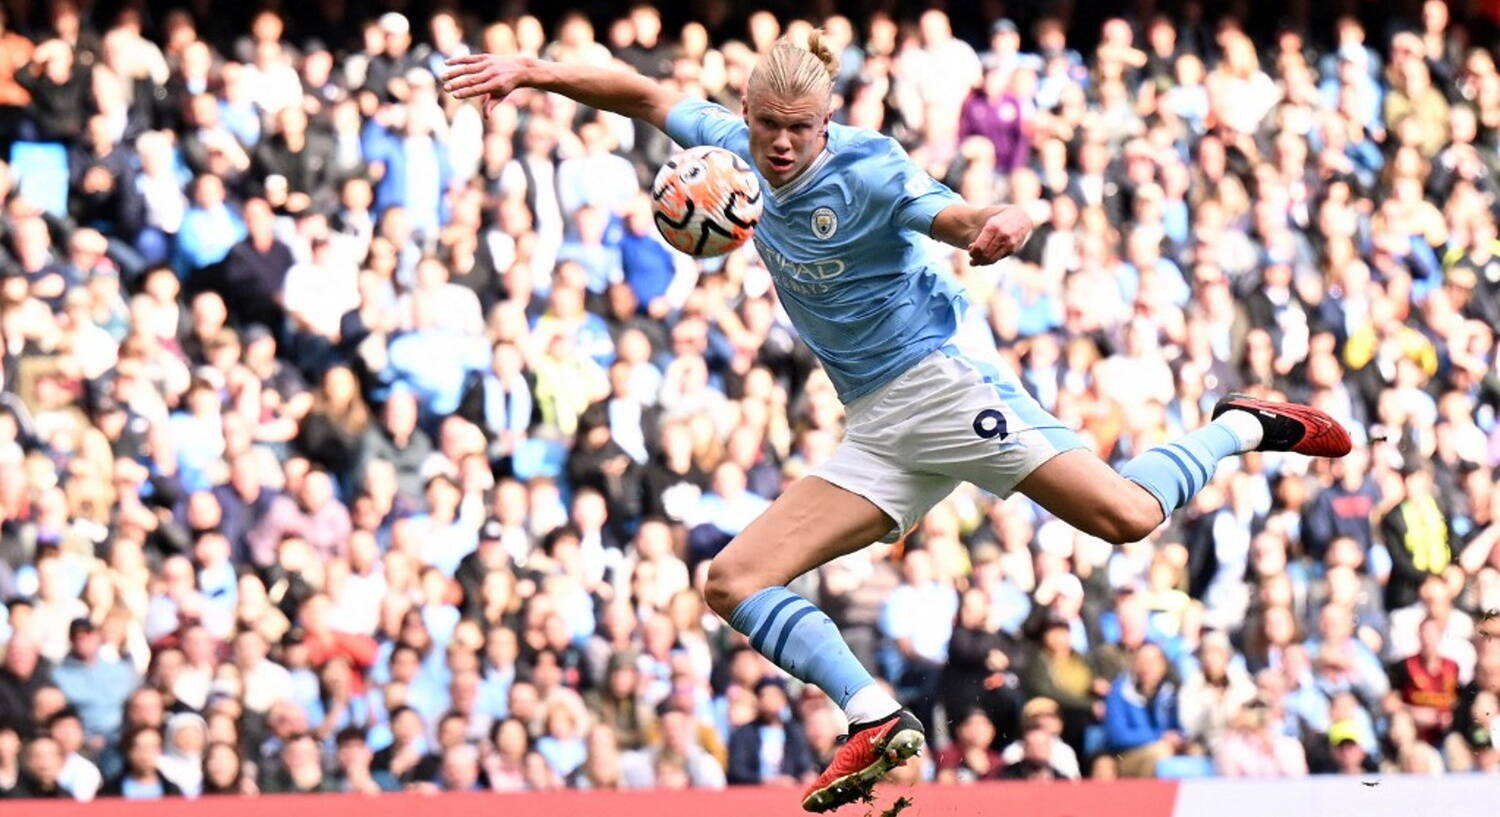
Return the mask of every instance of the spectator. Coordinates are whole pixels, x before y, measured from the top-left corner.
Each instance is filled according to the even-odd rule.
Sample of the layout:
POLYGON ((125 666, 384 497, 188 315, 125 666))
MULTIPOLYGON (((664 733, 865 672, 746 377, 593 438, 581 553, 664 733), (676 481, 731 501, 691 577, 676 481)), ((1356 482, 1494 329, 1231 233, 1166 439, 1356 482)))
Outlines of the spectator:
POLYGON ((230 249, 223 262, 219 291, 229 305, 231 318, 236 326, 246 328, 256 324, 273 330, 283 326, 284 312, 279 302, 288 271, 292 267, 294 258, 290 249, 274 234, 274 216, 271 206, 263 198, 246 201, 243 212, 244 222, 248 235, 230 249))
POLYGON ((53 680, 78 710, 86 733, 91 737, 112 737, 120 727, 123 705, 140 681, 131 666, 118 658, 110 658, 100 654, 101 637, 97 627, 89 619, 77 619, 69 626, 68 635, 72 649, 53 672, 53 680))
POLYGON ((443 791, 479 791, 481 772, 478 751, 474 746, 467 744, 461 744, 447 748, 443 755, 438 783, 443 791))
POLYGON ((8 717, 19 719, 14 725, 24 730, 30 731, 30 703, 39 689, 53 684, 49 668, 40 656, 36 642, 24 633, 14 632, 7 643, 4 654, 4 661, 0 665, 0 712, 10 713, 8 717))
POLYGON ((1168 667, 1165 656, 1158 646, 1148 643, 1137 650, 1130 672, 1114 682, 1105 701, 1104 724, 1110 751, 1120 754, 1120 774, 1126 777, 1148 777, 1154 775, 1157 763, 1176 754, 1184 743, 1177 715, 1177 689, 1167 677, 1168 667))
POLYGON ((69 706, 50 716, 46 731, 65 755, 57 783, 76 800, 83 802, 92 800, 100 789, 103 782, 99 768, 82 753, 86 748, 83 727, 77 712, 69 706))
POLYGON ((1029 700, 1023 709, 1019 732, 1021 736, 1002 749, 1001 757, 1008 769, 1019 764, 1023 767, 1018 773, 1035 774, 1043 772, 1035 762, 1040 747, 1034 744, 1041 739, 1034 736, 1029 739, 1033 745, 1029 745, 1027 736, 1040 729, 1048 734, 1050 747, 1046 755, 1046 767, 1051 769, 1057 779, 1079 780, 1081 776, 1077 753, 1062 738, 1064 726, 1059 705, 1051 699, 1040 697, 1029 700))
POLYGON ((730 737, 727 782, 732 785, 758 784, 797 785, 810 781, 814 772, 810 748, 799 724, 794 720, 786 720, 783 715, 788 703, 785 687, 779 680, 766 678, 757 683, 755 688, 756 712, 754 720, 736 728, 730 737))
MULTIPOLYGON (((27 743, 22 770, 18 781, 11 790, 10 797, 45 799, 73 799, 71 795, 61 784, 61 776, 65 761, 61 747, 49 736, 40 736, 27 743)), ((100 794, 110 794, 107 787, 100 794)))
POLYGON ((965 704, 972 706, 977 702, 989 718, 998 740, 1017 734, 1023 703, 1015 661, 1020 654, 1019 645, 1005 634, 989 630, 990 606, 988 594, 982 588, 971 588, 961 596, 957 621, 950 640, 948 660, 943 675, 943 705, 950 718, 950 728, 956 729, 958 723, 952 720, 962 712, 965 704))
POLYGON ((1338 721, 1331 726, 1328 733, 1328 740, 1333 749, 1334 766, 1333 772, 1337 774, 1350 775, 1361 775, 1377 771, 1378 767, 1374 759, 1370 757, 1359 741, 1357 728, 1351 721, 1338 721))
POLYGON ((159 772, 157 765, 162 756, 162 733, 154 727, 145 727, 126 732, 121 742, 121 750, 125 760, 125 770, 118 776, 106 783, 99 793, 103 797, 122 797, 128 800, 156 800, 161 798, 182 796, 183 792, 178 786, 159 772))
POLYGON ((1394 610, 1416 601, 1423 574, 1442 572, 1452 559, 1448 526, 1444 512, 1434 495, 1431 474, 1424 468, 1419 466, 1406 469, 1403 473, 1404 498, 1382 517, 1380 525, 1386 549, 1392 557, 1391 576, 1386 586, 1386 610, 1394 610))
POLYGON ((957 720, 956 741, 941 754, 937 761, 939 782, 949 783, 999 779, 1006 768, 999 752, 992 748, 995 738, 995 727, 983 710, 973 709, 957 720))
POLYGON ((901 699, 916 707, 913 711, 929 725, 933 716, 932 703, 941 681, 941 667, 946 661, 958 605, 957 596, 952 587, 939 581, 934 573, 932 557, 927 551, 917 550, 907 554, 904 561, 903 582, 891 595, 881 613, 881 629, 890 643, 887 649, 887 676, 894 679, 901 699))
POLYGON ((1435 619, 1429 618, 1422 622, 1419 631, 1419 652, 1393 664, 1389 670, 1392 689, 1407 706, 1405 717, 1413 722, 1418 737, 1430 744, 1437 745, 1452 726, 1458 705, 1459 677, 1458 665, 1451 659, 1443 657, 1439 652, 1443 626, 1435 619))
POLYGON ((1060 618, 1050 618, 1044 624, 1039 651, 1028 661, 1022 687, 1031 699, 1045 698, 1057 702, 1062 713, 1064 741, 1076 750, 1082 746, 1084 729, 1094 718, 1094 695, 1097 688, 1095 675, 1085 658, 1074 650, 1070 644, 1068 623, 1060 618))
POLYGON ((238 747, 228 743, 217 742, 209 744, 204 753, 204 764, 202 772, 202 795, 228 795, 253 794, 256 790, 251 779, 244 774, 244 767, 238 747))
POLYGON ((285 793, 304 793, 338 791, 336 782, 324 774, 318 746, 313 737, 305 732, 290 737, 282 746, 275 762, 268 763, 264 781, 258 788, 266 794, 285 793))
POLYGON ((1020 759, 1014 763, 1005 767, 1001 773, 1001 779, 1014 780, 1052 780, 1067 779, 1065 773, 1053 765, 1052 734, 1042 726, 1033 726, 1024 731, 1021 738, 1022 752, 1020 759))
POLYGON ((415 501, 422 493, 421 467, 433 450, 429 437, 417 427, 418 413, 416 399, 408 390, 398 388, 392 391, 382 410, 381 422, 368 428, 360 444, 361 454, 359 470, 362 475, 368 472, 371 462, 382 461, 396 467, 397 495, 402 498, 415 501))
POLYGON ((1225 634, 1216 631, 1203 634, 1199 646, 1198 667, 1184 682, 1179 695, 1179 717, 1185 736, 1211 749, 1216 747, 1218 739, 1242 710, 1255 699, 1256 691, 1254 682, 1242 667, 1232 663, 1234 656, 1232 645, 1225 634))
POLYGON ((502 792, 524 790, 528 784, 527 777, 527 761, 530 751, 530 738, 524 725, 514 718, 495 723, 492 734, 496 750, 485 763, 485 771, 492 789, 502 792))
POLYGON ((18 798, 24 796, 26 791, 21 758, 23 745, 19 731, 14 724, 7 722, 0 722, 0 799, 18 798))
POLYGON ((164 734, 164 751, 157 763, 157 767, 163 778, 171 782, 187 797, 198 797, 204 789, 203 771, 205 762, 204 750, 207 740, 207 727, 203 719, 195 713, 181 712, 167 718, 164 734))
POLYGON ((1285 734, 1278 734, 1266 703, 1258 699, 1252 699, 1235 712, 1214 752, 1214 762, 1219 773, 1229 777, 1298 777, 1307 775, 1307 763, 1301 744, 1294 738, 1285 734))

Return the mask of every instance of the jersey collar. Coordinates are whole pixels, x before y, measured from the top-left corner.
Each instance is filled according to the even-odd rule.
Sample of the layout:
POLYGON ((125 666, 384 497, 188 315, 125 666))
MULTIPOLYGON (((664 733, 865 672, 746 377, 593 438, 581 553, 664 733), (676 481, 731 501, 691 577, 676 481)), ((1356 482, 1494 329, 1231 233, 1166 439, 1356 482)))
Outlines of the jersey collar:
POLYGON ((832 157, 833 152, 826 143, 823 151, 797 177, 783 185, 771 189, 771 197, 778 203, 783 202, 805 189, 832 157))

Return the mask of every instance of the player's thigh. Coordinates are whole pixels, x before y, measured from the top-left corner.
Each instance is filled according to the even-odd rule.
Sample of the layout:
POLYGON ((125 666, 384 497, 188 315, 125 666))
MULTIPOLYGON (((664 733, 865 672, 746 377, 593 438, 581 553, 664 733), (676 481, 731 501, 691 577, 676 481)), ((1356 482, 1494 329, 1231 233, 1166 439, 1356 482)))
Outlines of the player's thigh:
POLYGON ((869 498, 856 492, 858 486, 842 487, 816 474, 797 481, 719 553, 711 564, 705 594, 710 606, 722 614, 732 610, 741 600, 765 587, 786 584, 800 575, 838 557, 859 550, 891 532, 896 527, 892 516, 869 498))
POLYGON ((746 597, 765 587, 785 584, 810 569, 873 542, 892 526, 890 518, 869 500, 817 477, 807 477, 795 483, 725 547, 712 561, 705 593, 710 606, 721 613, 730 610, 746 597))
POLYGON ((1072 449, 1055 455, 1038 465, 1014 487, 1051 513, 1079 530, 1117 544, 1141 540, 1163 522, 1164 515, 1159 503, 1146 489, 1121 476, 1106 463, 1088 449, 1072 449))

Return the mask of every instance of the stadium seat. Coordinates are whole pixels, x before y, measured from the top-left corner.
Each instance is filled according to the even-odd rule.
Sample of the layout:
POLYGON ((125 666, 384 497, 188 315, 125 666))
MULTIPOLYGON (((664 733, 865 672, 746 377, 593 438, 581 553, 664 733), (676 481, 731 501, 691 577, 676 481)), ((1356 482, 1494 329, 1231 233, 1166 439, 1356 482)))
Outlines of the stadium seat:
POLYGON ((1202 756, 1176 756, 1159 760, 1155 768, 1155 776, 1159 779, 1189 779, 1210 777, 1214 776, 1214 765, 1210 758, 1202 756))
POLYGON ((559 442, 534 438, 530 438, 517 447, 513 459, 514 476, 524 481, 539 477, 557 479, 562 475, 567 455, 567 448, 559 442))
POLYGON ((69 185, 68 153, 64 144, 48 142, 15 142, 11 147, 9 162, 16 176, 16 185, 22 197, 33 203, 49 215, 60 218, 66 216, 69 185))

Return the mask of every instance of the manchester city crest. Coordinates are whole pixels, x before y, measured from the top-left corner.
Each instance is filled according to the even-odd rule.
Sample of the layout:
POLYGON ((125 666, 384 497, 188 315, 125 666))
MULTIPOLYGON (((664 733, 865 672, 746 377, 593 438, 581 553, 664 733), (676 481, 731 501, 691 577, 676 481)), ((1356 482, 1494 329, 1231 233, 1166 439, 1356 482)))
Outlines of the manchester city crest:
POLYGON ((838 222, 837 215, 830 207, 818 207, 811 215, 811 228, 814 235, 821 240, 826 240, 832 237, 836 231, 838 222))

